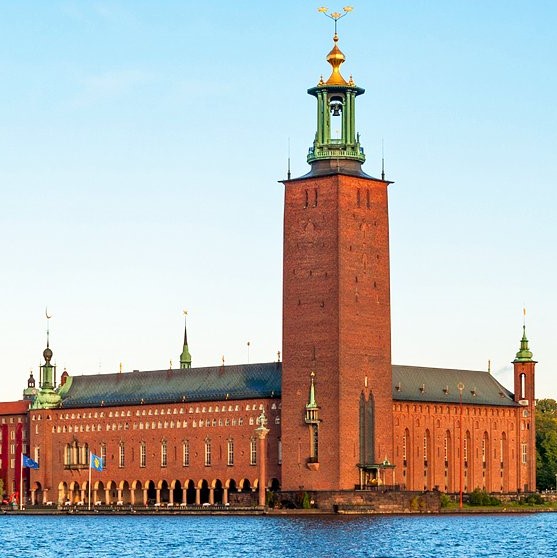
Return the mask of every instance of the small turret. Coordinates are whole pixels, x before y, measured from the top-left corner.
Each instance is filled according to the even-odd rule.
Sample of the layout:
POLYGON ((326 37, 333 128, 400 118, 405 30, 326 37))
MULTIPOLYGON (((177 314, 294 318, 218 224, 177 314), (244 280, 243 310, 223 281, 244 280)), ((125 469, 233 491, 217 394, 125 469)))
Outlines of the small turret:
POLYGON ((182 352, 180 356, 180 369, 187 369, 191 368, 192 360, 190 352, 189 352, 187 336, 187 311, 184 311, 184 337, 183 348, 182 352))
POLYGON ((515 360, 513 361, 514 363, 521 362, 532 362, 533 353, 529 349, 529 345, 528 340, 526 336, 525 325, 523 325, 523 335, 520 344, 520 350, 517 352, 515 360))
POLYGON ((56 385, 56 365, 52 364, 53 351, 49 347, 49 319, 52 317, 47 315, 47 345, 43 353, 44 363, 40 368, 40 375, 39 390, 33 403, 32 408, 54 408, 58 406, 61 400, 60 395, 55 391, 56 385))
POLYGON ((29 378, 27 384, 27 388, 24 389, 23 394, 23 399, 28 400, 33 400, 38 392, 35 384, 35 380, 33 375, 33 371, 31 369, 29 378))

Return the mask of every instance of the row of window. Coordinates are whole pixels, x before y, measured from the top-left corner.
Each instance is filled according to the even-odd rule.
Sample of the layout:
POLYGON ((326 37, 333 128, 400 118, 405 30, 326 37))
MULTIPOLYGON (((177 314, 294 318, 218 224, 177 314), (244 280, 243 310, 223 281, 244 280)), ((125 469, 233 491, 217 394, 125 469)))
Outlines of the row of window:
MULTIPOLYGON (((144 409, 136 410, 134 414, 131 410, 101 411, 78 413, 63 413, 57 416, 62 420, 88 419, 95 418, 130 417, 149 416, 187 414, 212 413, 249 411, 264 411, 264 404, 246 404, 243 410, 239 404, 234 405, 217 405, 189 407, 189 409, 184 407, 179 408, 144 409)), ((281 409, 281 403, 271 403, 271 410, 281 409)), ((41 420, 41 415, 33 415, 32 420, 41 420)))
MULTIPOLYGON (((148 422, 132 423, 132 430, 138 430, 173 429, 186 428, 190 427, 195 428, 203 428, 229 426, 244 426, 244 418, 240 418, 212 419, 206 419, 194 420, 190 423, 188 420, 148 422)), ((127 421, 126 423, 116 423, 101 425, 103 424, 83 425, 58 425, 52 427, 52 433, 69 433, 88 432, 117 431, 130 429, 130 425, 127 421)), ((257 425, 257 417, 249 417, 248 423, 251 427, 257 425)), ((274 421, 278 426, 280 423, 280 417, 276 416, 274 421)), ((38 435, 38 426, 36 432, 38 435)))
MULTIPOLYGON (((407 413, 411 411, 416 412, 423 412, 427 413, 460 415, 460 407, 457 405, 452 406, 434 405, 432 406, 428 405, 416 404, 411 405, 407 404, 397 404, 399 403, 393 405, 393 410, 405 412, 407 413)), ((469 407, 467 406, 462 409, 464 415, 471 416, 488 416, 489 414, 492 416, 503 416, 516 417, 516 409, 514 408, 503 409, 497 408, 492 408, 491 413, 487 413, 489 409, 485 408, 469 407)), ((528 417, 528 410, 523 410, 523 416, 528 417)))
MULTIPOLYGON (((423 440, 423 451, 422 455, 425 465, 431 460, 431 437, 428 429, 426 430, 423 440)), ((467 466, 469 459, 469 450, 472 446, 471 436, 469 431, 467 431, 462 441, 463 457, 463 461, 467 466)), ((484 464, 487 463, 489 438, 486 431, 482 438, 479 450, 481 450, 481 459, 484 464)), ((503 432, 500 442, 500 449, 499 458, 502 467, 505 460, 505 456, 509 449, 506 447, 507 439, 506 434, 503 432)), ((402 438, 402 457, 405 467, 407 463, 408 442, 410 435, 407 429, 402 438)), ((451 435, 448 431, 444 438, 444 460, 448 466, 451 441, 451 435)), ((527 443, 522 442, 521 445, 521 460, 524 465, 528 462, 528 456, 527 443)), ((497 452, 495 448, 493 450, 493 458, 497 460, 497 452)), ((480 455, 477 448, 476 457, 480 457, 480 455)))
MULTIPOLYGON (((2 417, 1 420, 1 424, 5 424, 10 423, 8 424, 13 424, 16 422, 16 418, 14 417, 9 417, 9 419, 5 418, 7 417, 2 417)), ((27 422, 25 417, 17 417, 17 423, 27 422)))
MULTIPOLYGON (((65 446, 64 465, 68 468, 84 468, 89 466, 89 448, 88 444, 81 445, 75 440, 65 446)), ((211 439, 207 437, 204 441, 204 465, 210 467, 213 463, 213 445, 211 439)), ((226 454, 227 466, 235 466, 235 442, 233 438, 228 438, 227 443, 226 454)), ((183 440, 181 448, 182 467, 189 467, 191 454, 189 440, 183 440)), ((162 440, 160 444, 160 467, 168 467, 168 440, 162 440)), ((257 440, 254 436, 249 442, 249 465, 257 465, 257 440)), ((148 454, 146 442, 142 441, 139 445, 139 466, 143 468, 147 467, 147 460, 148 454)), ((126 465, 126 451, 127 445, 121 441, 118 445, 118 467, 123 469, 126 465)), ((104 467, 106 467, 107 446, 104 442, 100 447, 100 455, 104 467)), ((279 440, 279 465, 281 461, 281 444, 279 440)), ((133 449, 132 451, 132 462, 133 460, 133 449)))
MULTIPOLYGON (((15 440, 16 438, 16 434, 15 430, 12 430, 10 433, 9 439, 11 440, 15 440)), ((22 429, 22 439, 25 440, 27 439, 27 431, 24 429, 22 429)), ((0 431, 0 442, 2 442, 3 438, 2 431, 0 431)))

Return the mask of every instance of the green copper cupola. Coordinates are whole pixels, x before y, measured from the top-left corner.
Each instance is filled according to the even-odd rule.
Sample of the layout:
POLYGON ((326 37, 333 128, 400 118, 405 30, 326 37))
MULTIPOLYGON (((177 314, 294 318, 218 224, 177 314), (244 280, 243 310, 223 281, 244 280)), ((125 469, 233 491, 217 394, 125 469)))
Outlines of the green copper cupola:
MULTIPOLYGON (((47 346, 43 352, 44 364, 40 366, 40 374, 39 391, 33 403, 32 408, 37 409, 41 408, 46 409, 54 408, 58 406, 61 400, 60 396, 55 389, 56 387, 56 365, 52 364, 53 353, 49 345, 49 329, 47 326, 47 346)), ((47 314, 47 320, 51 319, 47 314)))
POLYGON ((520 344, 520 350, 517 352, 515 360, 513 362, 517 363, 520 362, 533 362, 533 353, 529 348, 529 344, 528 340, 526 336, 525 325, 523 325, 523 335, 520 344))
POLYGON ((364 89, 356 86, 352 78, 346 81, 340 71, 340 67, 346 58, 338 46, 338 36, 336 32, 333 38, 334 44, 333 49, 328 53, 327 60, 332 68, 331 74, 325 82, 322 78, 316 87, 308 89, 308 93, 317 99, 317 129, 313 145, 309 150, 307 161, 315 172, 328 168, 331 169, 359 171, 362 164, 365 160, 364 152, 359 140, 359 135, 356 131, 355 118, 356 97, 364 93, 364 89))

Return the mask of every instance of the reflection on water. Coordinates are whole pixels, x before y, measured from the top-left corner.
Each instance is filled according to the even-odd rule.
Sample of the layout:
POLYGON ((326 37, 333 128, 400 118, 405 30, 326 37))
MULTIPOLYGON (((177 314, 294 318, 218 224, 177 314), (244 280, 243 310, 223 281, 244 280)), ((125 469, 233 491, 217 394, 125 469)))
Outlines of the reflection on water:
POLYGON ((156 516, 26 516, 6 515, 0 517, 2 539, 1 556, 33 558, 83 558, 116 557, 128 558, 222 557, 230 558, 260 556, 298 558, 344 557, 357 558, 425 558, 526 557, 557 558, 557 513, 519 515, 428 516, 296 517, 156 516))

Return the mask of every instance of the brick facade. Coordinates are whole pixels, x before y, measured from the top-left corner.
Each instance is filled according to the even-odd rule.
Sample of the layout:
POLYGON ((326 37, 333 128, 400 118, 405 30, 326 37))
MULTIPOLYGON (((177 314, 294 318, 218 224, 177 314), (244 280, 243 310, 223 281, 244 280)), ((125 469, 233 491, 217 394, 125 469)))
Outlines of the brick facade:
POLYGON ((376 417, 374 453, 378 460, 392 455, 390 320, 390 299, 387 182, 341 174, 285 181, 283 296, 283 438, 284 450, 283 473, 285 488, 292 490, 304 487, 320 490, 334 490, 352 488, 359 483, 359 397, 366 385, 374 392, 376 417), (308 397, 309 375, 312 370, 316 375, 320 423, 319 428, 319 469, 307 467, 310 455, 308 426, 303 422, 303 410, 308 397))
MULTIPOLYGON (((0 403, 0 478, 3 482, 3 494, 0 494, 0 500, 5 496, 9 499, 14 493, 19 493, 20 489, 21 454, 27 452, 29 439, 28 418, 29 401, 23 401, 6 402, 0 403)), ((23 475, 24 491, 27 491, 29 484, 29 469, 23 469, 23 475)))
POLYGON ((191 405, 171 404, 78 409, 31 410, 32 447, 41 467, 32 472, 33 499, 38 502, 86 502, 88 494, 88 451, 105 459, 103 472, 92 471, 92 500, 105 504, 121 502, 137 504, 152 503, 205 503, 226 503, 234 491, 252 493, 258 486, 259 441, 255 433, 256 419, 265 407, 270 432, 266 442, 266 455, 268 488, 277 488, 280 477, 279 437, 281 413, 279 400, 249 400, 195 403, 191 405))

